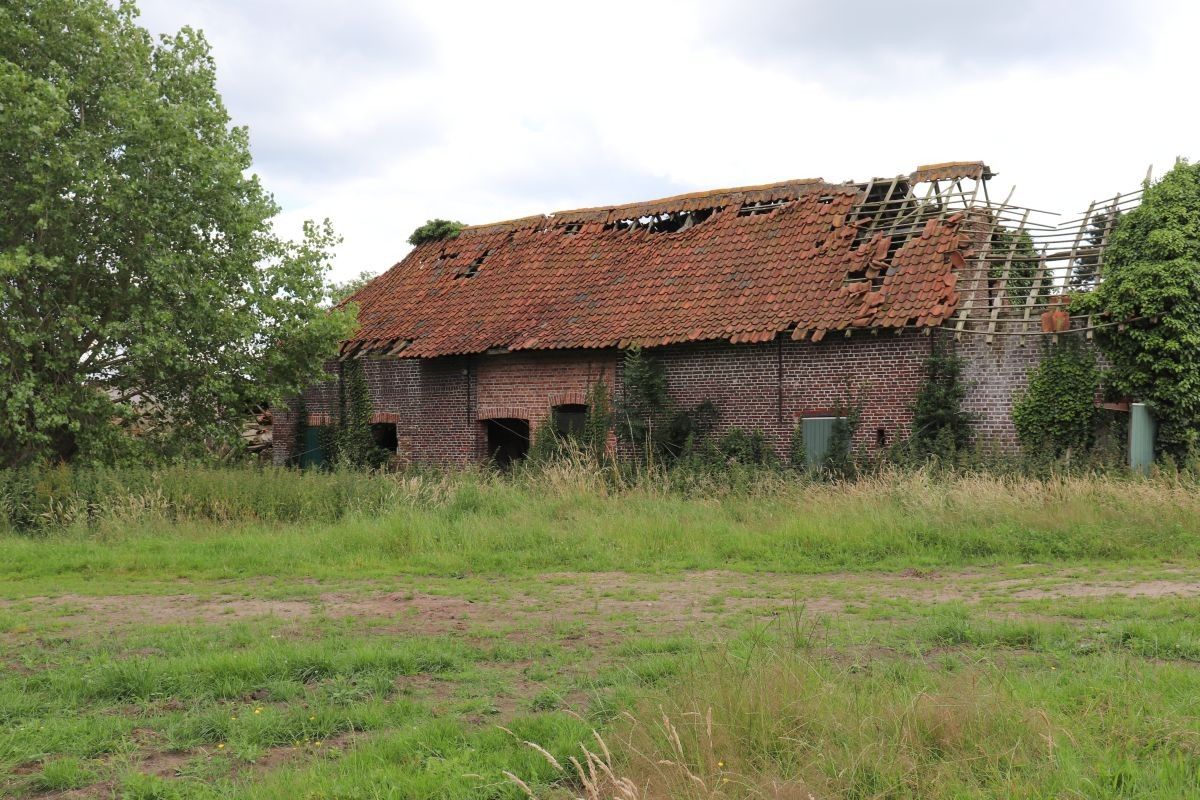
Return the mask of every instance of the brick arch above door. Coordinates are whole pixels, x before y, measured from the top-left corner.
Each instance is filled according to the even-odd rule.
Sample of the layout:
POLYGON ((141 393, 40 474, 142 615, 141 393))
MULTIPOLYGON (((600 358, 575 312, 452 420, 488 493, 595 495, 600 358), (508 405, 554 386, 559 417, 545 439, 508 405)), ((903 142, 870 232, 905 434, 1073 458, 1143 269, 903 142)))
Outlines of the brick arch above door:
POLYGON ((529 409, 522 406, 513 406, 489 405, 478 407, 476 414, 476 421, 482 421, 493 419, 516 419, 531 420, 531 415, 529 409))

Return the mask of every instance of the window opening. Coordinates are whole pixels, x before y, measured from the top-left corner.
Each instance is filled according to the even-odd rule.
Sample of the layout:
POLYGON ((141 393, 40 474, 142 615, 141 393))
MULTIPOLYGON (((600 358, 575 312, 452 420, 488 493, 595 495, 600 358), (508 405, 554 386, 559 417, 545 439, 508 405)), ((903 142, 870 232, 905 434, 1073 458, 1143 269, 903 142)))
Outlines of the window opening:
POLYGON ((563 404, 552 408, 552 418, 555 431, 559 436, 577 438, 583 435, 585 425, 587 406, 582 404, 563 404))
POLYGON ((372 436, 375 446, 390 453, 396 453, 398 449, 398 442, 397 425, 394 423, 373 423, 370 427, 372 436))

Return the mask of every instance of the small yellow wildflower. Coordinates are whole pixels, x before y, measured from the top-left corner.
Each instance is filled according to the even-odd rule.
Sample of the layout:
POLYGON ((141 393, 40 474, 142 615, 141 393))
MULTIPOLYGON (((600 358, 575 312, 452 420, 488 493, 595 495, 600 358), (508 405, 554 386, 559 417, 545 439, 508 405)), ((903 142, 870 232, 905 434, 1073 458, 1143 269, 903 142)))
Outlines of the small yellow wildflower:
POLYGON ((323 746, 321 741, 316 741, 315 743, 314 741, 314 746, 319 747, 323 746))
POLYGON ((309 718, 310 721, 315 720, 315 715, 311 715, 309 718))
POLYGON ((237 716, 235 715, 233 715, 229 718, 234 721, 238 720, 237 719, 237 716))
POLYGON ((719 761, 718 763, 718 767, 720 768, 724 768, 725 764, 723 761, 719 761))
POLYGON ((220 743, 216 745, 218 749, 222 749, 225 747, 224 743, 220 743))

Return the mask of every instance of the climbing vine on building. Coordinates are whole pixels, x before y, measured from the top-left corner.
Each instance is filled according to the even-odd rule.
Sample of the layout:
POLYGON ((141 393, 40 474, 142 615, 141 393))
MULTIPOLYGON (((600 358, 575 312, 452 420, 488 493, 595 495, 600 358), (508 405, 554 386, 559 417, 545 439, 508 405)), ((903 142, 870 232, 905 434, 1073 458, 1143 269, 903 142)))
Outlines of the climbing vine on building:
POLYGON ((587 398, 587 411, 585 416, 582 443, 587 452, 598 460, 603 458, 607 450, 609 432, 613 425, 613 411, 608 386, 601 376, 590 388, 587 398))
POLYGON ((672 460, 689 455, 697 445, 707 439, 715 427, 719 414, 716 404, 706 399, 691 407, 679 408, 669 397, 665 370, 660 362, 634 346, 626 352, 623 363, 623 391, 616 404, 614 429, 618 438, 630 444, 639 456, 672 460))
POLYGON ((1013 418, 1022 447, 1028 452, 1059 456, 1086 451, 1093 444, 1098 415, 1095 399, 1100 374, 1093 351, 1070 337, 1055 345, 1048 345, 1048 351, 1038 365, 1030 372, 1028 389, 1016 398, 1013 407, 1013 418))
POLYGON ((923 457, 934 455, 946 457, 967 446, 972 432, 973 417, 962 408, 967 388, 962 378, 962 358, 944 345, 936 344, 924 365, 925 375, 913 406, 913 425, 909 443, 916 456, 923 457))
POLYGON ((1106 324, 1095 331, 1097 340, 1111 366, 1105 381, 1117 392, 1148 404, 1159 420, 1159 449, 1180 454, 1200 444, 1200 165, 1181 161, 1157 182, 1147 186, 1140 206, 1119 218, 1104 257, 1102 280, 1097 289, 1073 297, 1071 314, 1090 314, 1096 322, 1106 324))
POLYGON ((363 469, 381 467, 387 460, 388 452, 376 445, 371 430, 371 398, 360 361, 348 361, 339 365, 338 394, 338 408, 332 425, 323 430, 322 448, 328 461, 336 467, 363 469))

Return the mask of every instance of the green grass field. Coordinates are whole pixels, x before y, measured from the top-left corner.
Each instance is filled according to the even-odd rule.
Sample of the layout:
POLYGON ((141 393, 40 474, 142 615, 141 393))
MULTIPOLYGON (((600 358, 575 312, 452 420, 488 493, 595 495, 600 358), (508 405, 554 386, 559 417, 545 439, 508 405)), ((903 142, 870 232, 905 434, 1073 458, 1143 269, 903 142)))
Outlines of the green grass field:
POLYGON ((0 626, 0 795, 9 797, 248 798, 522 798, 568 798, 818 798, 1200 798, 1200 487, 1191 479, 939 477, 924 473, 883 475, 851 484, 808 483, 776 474, 677 484, 660 478, 621 486, 597 473, 564 467, 506 479, 479 474, 391 477, 215 470, 11 476, 0 495, 0 626), (589 789, 567 758, 585 759, 583 745, 614 773, 589 789))

